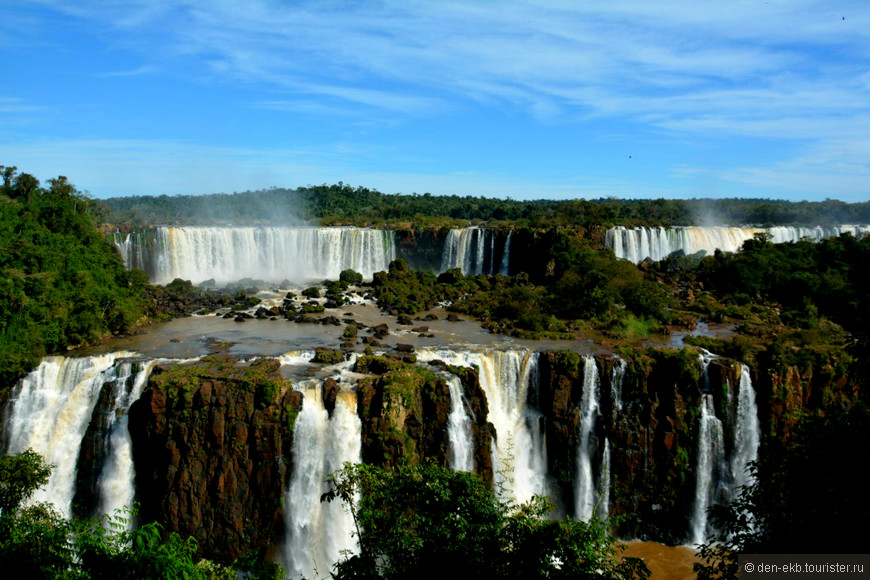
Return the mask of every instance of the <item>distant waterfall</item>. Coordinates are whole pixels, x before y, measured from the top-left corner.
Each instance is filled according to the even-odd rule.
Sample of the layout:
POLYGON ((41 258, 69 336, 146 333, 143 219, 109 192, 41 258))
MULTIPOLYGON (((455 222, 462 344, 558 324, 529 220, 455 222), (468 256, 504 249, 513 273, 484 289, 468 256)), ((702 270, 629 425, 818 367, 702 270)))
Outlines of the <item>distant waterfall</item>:
POLYGON ((449 462, 452 469, 458 471, 472 471, 474 467, 473 456, 473 446, 471 418, 466 410, 462 394, 463 390, 459 377, 449 374, 445 377, 451 396, 451 409, 448 419, 448 437, 450 444, 449 462))
POLYGON ((545 432, 542 425, 543 415, 534 405, 529 404, 530 385, 537 382, 538 356, 536 352, 521 350, 487 350, 480 352, 418 349, 418 360, 424 361, 440 359, 455 366, 478 366, 481 387, 486 395, 489 408, 488 420, 495 426, 497 439, 493 445, 493 464, 497 481, 503 484, 511 500, 520 503, 527 501, 534 495, 548 495, 550 491, 547 476, 547 460, 545 432))
MULTIPOLYGON (((116 359, 133 356, 133 353, 122 352, 99 356, 76 358, 46 357, 36 369, 19 382, 13 392, 4 426, 8 453, 15 454, 30 448, 42 455, 46 462, 55 465, 48 482, 32 496, 33 502, 51 502, 63 515, 69 515, 76 489, 76 469, 82 441, 104 385, 113 381, 125 382, 131 371, 129 365, 115 366, 116 359)), ((124 402, 116 402, 119 411, 128 407, 132 394, 119 396, 124 402)), ((118 385, 119 390, 124 391, 123 385, 118 385)))
POLYGON ((441 272, 454 268, 460 268, 463 274, 470 275, 499 273, 508 275, 511 232, 509 233, 499 253, 496 242, 496 230, 477 227, 469 227, 458 229, 451 229, 446 237, 442 255, 441 272))
POLYGON ((321 386, 315 381, 306 381, 303 404, 294 427, 294 460, 290 482, 285 501, 285 516, 287 527, 286 554, 287 571, 294 577, 301 575, 308 578, 329 576, 333 565, 342 557, 342 550, 356 550, 356 542, 353 538, 353 520, 339 500, 328 503, 319 501, 321 496, 326 490, 326 476, 342 467, 344 462, 359 463, 361 455, 361 423, 356 414, 356 393, 343 390, 339 392, 331 419, 323 405, 321 386))
POLYGON ((154 229, 149 240, 143 233, 130 233, 126 237, 116 234, 115 242, 128 268, 145 269, 153 283, 165 284, 179 277, 199 283, 212 278, 218 283, 232 282, 245 278, 277 282, 285 280, 298 283, 314 280, 337 279, 343 269, 353 269, 370 279, 376 271, 386 270, 396 254, 394 233, 390 231, 349 227, 159 227, 154 229))
POLYGON ((870 226, 857 226, 845 225, 833 227, 819 227, 811 228, 789 227, 756 228, 746 227, 715 227, 631 228, 617 227, 608 229, 605 234, 605 245, 613 250, 617 258, 624 259, 637 263, 649 258, 655 261, 662 260, 675 251, 681 250, 688 254, 693 254, 703 250, 709 255, 718 250, 729 252, 737 252, 745 241, 753 238, 755 234, 762 233, 768 234, 774 243, 794 242, 806 238, 816 241, 824 238, 835 237, 847 232, 859 237, 870 233, 870 226))
POLYGON ((511 230, 508 234, 505 242, 503 255, 499 273, 506 276, 509 275, 510 251, 511 238, 513 233, 511 230))
POLYGON ((596 491, 594 482, 592 462, 596 454, 596 446, 592 439, 600 406, 600 382, 596 363, 593 357, 587 356, 584 363, 584 377, 580 411, 579 437, 576 460, 577 471, 575 481, 575 510, 577 519, 587 521, 594 515, 596 502, 596 491))

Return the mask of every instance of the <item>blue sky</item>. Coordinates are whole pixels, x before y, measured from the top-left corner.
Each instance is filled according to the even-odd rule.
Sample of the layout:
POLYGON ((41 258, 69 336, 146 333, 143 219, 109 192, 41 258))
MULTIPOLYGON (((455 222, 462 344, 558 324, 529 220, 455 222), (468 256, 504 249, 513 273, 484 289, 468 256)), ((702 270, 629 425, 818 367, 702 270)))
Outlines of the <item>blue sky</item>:
POLYGON ((763 197, 780 199, 870 201, 870 11, 864 1, 636 1, 316 2, 193 0, 63 1, 0 0, 0 165, 14 165, 43 179, 62 174, 95 197, 140 194, 191 194, 342 182, 393 192, 537 198, 763 197))

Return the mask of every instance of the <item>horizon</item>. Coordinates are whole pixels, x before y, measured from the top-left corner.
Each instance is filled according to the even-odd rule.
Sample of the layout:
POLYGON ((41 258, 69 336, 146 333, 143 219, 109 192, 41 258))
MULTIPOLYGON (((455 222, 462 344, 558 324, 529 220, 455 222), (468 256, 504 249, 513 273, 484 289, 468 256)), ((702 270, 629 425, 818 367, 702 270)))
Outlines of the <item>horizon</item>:
POLYGON ((566 200, 729 199, 860 203, 870 199, 870 76, 868 66, 870 16, 859 2, 792 1, 701 6, 685 1, 650 4, 633 0, 609 6, 537 1, 329 3, 260 0, 240 6, 199 0, 114 3, 0 0, 0 52, 8 64, 7 83, 0 91, 0 162, 44 179, 62 174, 95 198, 192 195, 352 183, 388 194, 452 195, 534 201, 566 200))

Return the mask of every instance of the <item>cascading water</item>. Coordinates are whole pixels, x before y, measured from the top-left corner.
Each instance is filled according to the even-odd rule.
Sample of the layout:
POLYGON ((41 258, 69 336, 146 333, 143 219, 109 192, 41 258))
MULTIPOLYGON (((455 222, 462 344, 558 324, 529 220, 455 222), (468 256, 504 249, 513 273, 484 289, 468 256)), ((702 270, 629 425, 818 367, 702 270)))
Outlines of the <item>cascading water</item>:
POLYGON ((690 544, 699 544, 705 542, 707 535, 707 508, 714 503, 717 496, 716 488, 718 479, 717 475, 721 470, 721 465, 724 461, 724 438, 721 420, 716 417, 712 395, 703 393, 702 398, 698 443, 696 491, 691 523, 690 544))
POLYGON ((64 515, 69 515, 76 485, 76 469, 82 440, 90 422, 101 391, 106 383, 119 381, 119 373, 130 373, 129 367, 120 369, 115 366, 116 359, 134 356, 134 353, 121 352, 100 356, 76 358, 46 357, 36 369, 19 382, 13 392, 4 426, 8 453, 13 454, 22 452, 30 448, 42 455, 46 462, 55 466, 46 485, 35 492, 31 501, 52 503, 64 515))
POLYGON ((466 410, 462 394, 463 388, 460 380, 457 376, 447 373, 445 377, 451 396, 451 409, 448 419, 448 436, 450 444, 449 462, 452 469, 458 471, 472 471, 474 467, 473 456, 473 446, 471 418, 466 410))
POLYGON ((394 231, 347 227, 158 227, 153 230, 149 248, 141 249, 146 242, 144 234, 132 233, 123 238, 116 236, 116 244, 128 268, 138 267, 145 270, 153 283, 165 284, 179 277, 198 283, 212 278, 218 283, 232 282, 245 278, 278 282, 285 280, 300 282, 337 278, 343 269, 353 269, 369 279, 377 271, 386 270, 396 254, 394 231))
POLYGON ((760 233, 767 234, 774 243, 794 242, 804 238, 816 241, 825 238, 838 236, 843 233, 850 233, 856 236, 861 236, 870 233, 870 226, 858 226, 845 225, 825 228, 774 227, 770 228, 715 227, 631 228, 617 227, 608 229, 605 234, 605 245, 613 250, 617 258, 624 259, 637 263, 649 258, 655 261, 659 261, 676 251, 681 250, 688 254, 693 254, 702 250, 710 254, 716 251, 735 252, 740 249, 745 241, 760 233))
POLYGON ((356 414, 356 393, 346 390, 340 390, 331 419, 324 406, 319 382, 309 380, 300 385, 305 397, 294 427, 293 469, 285 501, 285 516, 287 527, 286 553, 285 558, 288 570, 294 577, 300 575, 309 578, 328 575, 345 550, 355 551, 357 545, 353 537, 354 526, 352 519, 339 500, 329 503, 319 501, 321 496, 326 490, 325 484, 326 476, 342 467, 344 462, 359 463, 361 451, 361 423, 356 414))
POLYGON ((503 255, 501 265, 499 271, 500 274, 507 276, 509 275, 510 257, 510 248, 511 240, 513 232, 511 230, 507 236, 505 243, 503 255))
POLYGON ((589 356, 584 359, 584 377, 580 411, 580 432, 576 459, 577 471, 575 481, 575 507, 576 517, 583 521, 588 521, 594 515, 596 502, 596 492, 593 475, 592 462, 597 450, 592 439, 600 404, 600 384, 596 362, 593 357, 589 356))
POLYGON ((737 412, 734 427, 734 443, 731 455, 731 498, 735 497, 739 492, 741 487, 752 483, 747 468, 750 462, 757 460, 760 440, 760 427, 755 393, 747 365, 740 365, 741 370, 737 398, 737 412))
POLYGON ((699 356, 705 382, 701 400, 699 433, 698 440, 696 492, 691 522, 690 543, 695 544, 705 542, 708 533, 707 510, 714 503, 731 501, 739 495, 741 487, 751 483, 747 469, 748 464, 757 459, 760 439, 760 427, 755 393, 747 366, 740 364, 740 377, 735 401, 729 385, 726 389, 726 404, 731 408, 728 412, 732 419, 733 427, 730 431, 730 452, 726 453, 725 432, 722 421, 717 417, 713 396, 710 392, 708 368, 714 355, 705 351, 699 356))
MULTIPOLYGON (((158 360, 152 360, 144 363, 135 375, 130 392, 121 389, 115 401, 113 410, 116 420, 111 431, 108 448, 109 454, 98 483, 100 494, 100 513, 111 515, 122 509, 133 505, 135 471, 133 461, 132 442, 128 427, 130 406, 140 398, 152 370, 158 360)), ((131 366, 131 362, 122 364, 127 367, 131 366)), ((133 525, 131 520, 128 525, 133 525)))
POLYGON ((490 274, 501 273, 507 275, 509 266, 509 248, 511 232, 506 238, 500 261, 497 261, 496 234, 495 230, 476 227, 451 229, 446 237, 442 255, 441 272, 454 268, 460 268, 464 274, 490 274))
POLYGON ((493 442, 493 466, 496 472, 496 482, 502 485, 509 499, 518 503, 526 502, 534 495, 548 495, 550 491, 547 475, 547 461, 545 433, 542 424, 543 416, 538 409, 528 403, 530 383, 537 381, 538 356, 536 352, 521 350, 504 351, 490 350, 480 352, 418 349, 418 360, 425 361, 439 359, 453 365, 478 367, 481 387, 486 395, 489 409, 488 420, 495 426, 497 440, 493 442))
POLYGON ((618 413, 622 411, 623 406, 622 393, 622 387, 627 366, 626 360, 620 358, 616 358, 612 367, 611 380, 611 399, 612 397, 614 411, 618 413))
POLYGON ((599 480, 599 500, 597 513, 597 517, 601 519, 607 519, 609 516, 610 477, 610 467, 611 455, 609 439, 605 437, 604 446, 604 450, 601 463, 601 468, 599 480))

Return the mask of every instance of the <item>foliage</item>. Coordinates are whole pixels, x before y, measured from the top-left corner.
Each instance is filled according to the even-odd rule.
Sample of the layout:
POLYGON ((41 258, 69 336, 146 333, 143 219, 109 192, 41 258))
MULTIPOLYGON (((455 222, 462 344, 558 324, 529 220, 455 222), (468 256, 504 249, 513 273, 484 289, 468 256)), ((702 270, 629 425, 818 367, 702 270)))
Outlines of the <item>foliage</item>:
POLYGON ((34 491, 46 483, 51 471, 51 466, 46 465, 42 457, 33 450, 29 449, 21 453, 14 455, 5 455, 0 458, 0 514, 13 513, 32 495, 34 491))
POLYGON ((646 568, 634 559, 617 559, 618 550, 602 521, 587 523, 571 520, 553 520, 546 517, 553 507, 541 497, 519 507, 507 504, 474 473, 453 471, 428 462, 415 465, 402 464, 390 471, 370 465, 349 465, 330 476, 330 491, 323 495, 325 501, 342 500, 350 510, 357 528, 360 553, 348 556, 336 565, 336 578, 391 578, 423 576, 459 571, 470 577, 647 578, 646 568))
POLYGON ((285 224, 300 220, 318 220, 325 225, 358 225, 411 224, 415 227, 460 225, 454 222, 504 221, 523 222, 534 226, 619 224, 625 226, 648 225, 696 225, 698 215, 715 215, 722 223, 770 225, 870 223, 870 203, 845 203, 833 200, 794 203, 780 200, 750 199, 635 200, 611 198, 592 200, 543 200, 527 201, 469 196, 418 194, 386 194, 360 186, 354 187, 341 182, 293 189, 280 188, 229 194, 223 193, 198 196, 168 196, 112 198, 105 202, 110 223, 149 224, 194 224, 234 222, 248 224, 285 224))
POLYGON ((351 269, 346 269, 341 271, 339 275, 339 279, 341 282, 345 282, 349 284, 358 284, 362 283, 363 279, 363 275, 362 274, 351 269))
POLYGON ((580 320, 592 320, 598 327, 613 335, 637 334, 642 335, 662 331, 663 325, 671 319, 672 298, 667 288, 650 280, 633 264, 616 259, 610 250, 598 251, 591 249, 587 241, 575 236, 563 235, 551 250, 552 273, 539 285, 532 284, 523 272, 510 278, 500 275, 465 276, 457 269, 449 270, 435 278, 431 273, 411 270, 402 259, 390 263, 389 272, 376 272, 372 282, 374 293, 380 307, 396 314, 414 314, 431 308, 439 303, 448 302, 450 310, 476 316, 491 331, 532 338, 547 336, 555 338, 572 338, 580 320))
MULTIPOLYGON (((123 332, 142 316, 143 306, 140 295, 145 286, 142 278, 125 270, 119 256, 96 229, 97 220, 101 218, 101 206, 78 191, 62 176, 48 181, 48 187, 40 187, 38 180, 26 173, 16 175, 15 168, 0 167, 5 178, 0 190, 0 385, 7 387, 29 371, 46 353, 96 341, 106 334, 123 332)), ((4 398, 0 386, 0 401, 4 398)))
POLYGON ((81 579, 130 579, 201 580, 235 578, 238 571, 250 578, 276 580, 285 576, 279 565, 265 562, 261 553, 241 559, 228 568, 204 561, 196 562, 197 542, 193 537, 184 538, 175 532, 167 532, 158 522, 152 522, 134 529, 129 526, 133 513, 123 512, 97 520, 66 519, 50 505, 42 503, 23 507, 23 503, 47 480, 51 469, 37 453, 29 450, 19 454, 3 456, 0 460, 0 497, 3 503, 0 513, 0 568, 8 575, 16 577, 81 579))

